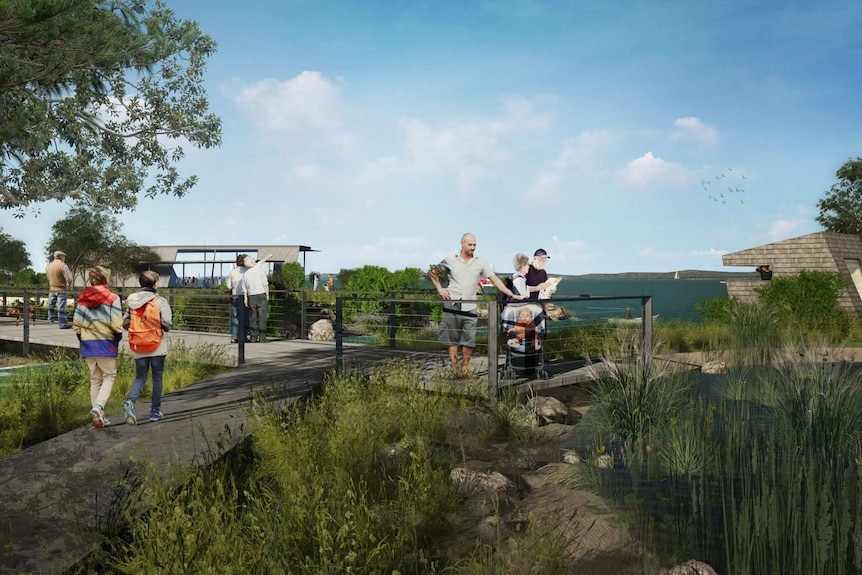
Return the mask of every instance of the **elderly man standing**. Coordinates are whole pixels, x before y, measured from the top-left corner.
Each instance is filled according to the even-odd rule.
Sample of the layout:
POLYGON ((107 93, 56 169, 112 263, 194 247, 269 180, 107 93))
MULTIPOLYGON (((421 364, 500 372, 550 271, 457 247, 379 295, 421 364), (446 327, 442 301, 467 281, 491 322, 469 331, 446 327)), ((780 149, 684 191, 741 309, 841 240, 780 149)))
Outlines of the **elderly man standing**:
POLYGON ((487 278, 502 292, 510 297, 516 297, 495 274, 492 265, 484 259, 475 255, 476 239, 473 234, 466 233, 461 237, 461 251, 444 258, 429 274, 429 278, 436 288, 439 295, 448 302, 444 304, 439 341, 447 345, 452 368, 459 375, 466 375, 471 356, 476 344, 477 308, 476 303, 462 303, 461 300, 472 300, 476 298, 476 288, 480 279, 487 278), (440 274, 448 271, 448 284, 446 290, 440 285, 440 274), (459 350, 461 354, 461 363, 458 362, 459 350))
POLYGON ((551 294, 556 290, 556 286, 548 282, 548 276, 547 272, 544 268, 550 257, 545 250, 540 248, 535 251, 532 263, 530 265, 528 270, 525 275, 527 285, 529 292, 529 299, 538 300, 540 292, 546 288, 551 294))
POLYGON ((54 259, 46 268, 46 272, 49 282, 48 311, 48 323, 54 323, 56 315, 59 322, 60 329, 68 329, 73 326, 68 322, 67 311, 67 305, 68 289, 72 282, 73 277, 71 272, 65 261, 66 254, 60 250, 53 252, 54 259))
POLYGON ((246 270, 242 275, 240 288, 249 314, 248 329, 249 340, 261 343, 267 342, 267 322, 269 291, 269 285, 267 275, 262 267, 265 262, 273 256, 270 254, 258 262, 249 256, 245 258, 244 266, 246 270))

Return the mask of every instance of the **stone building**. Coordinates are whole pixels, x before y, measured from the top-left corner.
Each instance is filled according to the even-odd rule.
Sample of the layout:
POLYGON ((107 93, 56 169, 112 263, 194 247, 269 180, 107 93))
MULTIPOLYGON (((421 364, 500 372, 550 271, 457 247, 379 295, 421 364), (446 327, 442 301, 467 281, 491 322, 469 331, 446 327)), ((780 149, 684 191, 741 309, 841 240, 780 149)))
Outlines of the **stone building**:
MULTIPOLYGON (((852 283, 846 288, 839 301, 842 308, 862 314, 862 240, 858 235, 818 232, 723 255, 722 259, 725 266, 747 266, 753 269, 764 264, 769 265, 774 277, 786 277, 796 275, 802 270, 838 273, 851 279, 852 283)), ((763 285, 763 280, 727 280, 728 296, 743 301, 751 301, 757 298, 753 288, 763 285)))

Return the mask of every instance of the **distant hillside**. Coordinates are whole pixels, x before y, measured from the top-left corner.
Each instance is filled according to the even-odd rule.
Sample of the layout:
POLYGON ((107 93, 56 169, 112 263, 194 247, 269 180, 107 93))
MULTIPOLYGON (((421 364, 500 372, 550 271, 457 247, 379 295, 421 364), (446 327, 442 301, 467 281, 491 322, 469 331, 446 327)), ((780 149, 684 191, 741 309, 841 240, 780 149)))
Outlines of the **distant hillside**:
MULTIPOLYGON (((562 277, 570 279, 608 280, 617 279, 639 279, 643 280, 664 279, 673 279, 678 272, 679 280, 693 279, 704 280, 760 280, 759 274, 755 272, 731 272, 696 270, 681 270, 677 272, 625 272, 613 274, 601 274, 601 273, 577 275, 567 275, 562 277)), ((555 275, 552 272, 548 275, 555 275)))

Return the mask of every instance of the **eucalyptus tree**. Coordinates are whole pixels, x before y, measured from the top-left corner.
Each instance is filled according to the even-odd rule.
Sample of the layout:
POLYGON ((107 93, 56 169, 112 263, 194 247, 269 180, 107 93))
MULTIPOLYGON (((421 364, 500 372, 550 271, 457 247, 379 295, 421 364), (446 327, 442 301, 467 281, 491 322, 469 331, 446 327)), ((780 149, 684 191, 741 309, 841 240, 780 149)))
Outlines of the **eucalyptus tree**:
POLYGON ((97 265, 102 265, 112 269, 112 281, 138 272, 145 263, 158 260, 158 256, 150 248, 136 244, 125 237, 121 232, 121 226, 116 217, 105 211, 93 210, 78 205, 72 209, 52 226, 52 234, 46 247, 46 255, 50 261, 54 251, 60 250, 66 253, 66 262, 76 279, 83 279, 85 270, 97 265))
POLYGON ((14 238, 0 227, 0 274, 12 275, 32 266, 31 261, 24 242, 14 238))
POLYGON ((830 188, 825 197, 818 202, 819 213, 816 219, 827 231, 848 234, 862 235, 862 158, 858 157, 854 160, 850 160, 843 164, 836 173, 838 181, 830 188))
POLYGON ((200 31, 197 23, 178 19, 162 0, 3 0, 0 4, 0 206, 20 217, 49 200, 69 200, 93 207, 118 211, 136 206, 139 195, 151 197, 161 194, 182 196, 196 183, 196 176, 181 177, 175 165, 184 155, 183 145, 209 148, 220 144, 221 120, 211 112, 202 82, 206 61, 216 48, 214 40, 200 31))

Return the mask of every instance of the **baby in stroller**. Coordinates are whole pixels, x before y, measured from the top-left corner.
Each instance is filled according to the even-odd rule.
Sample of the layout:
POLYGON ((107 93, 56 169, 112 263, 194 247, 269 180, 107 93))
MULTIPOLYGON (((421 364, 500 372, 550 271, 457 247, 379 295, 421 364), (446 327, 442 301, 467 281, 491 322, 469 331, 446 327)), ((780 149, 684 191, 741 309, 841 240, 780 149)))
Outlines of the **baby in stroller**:
POLYGON ((536 325, 533 319, 533 314, 530 309, 523 307, 517 312, 517 321, 513 327, 508 330, 508 334, 510 338, 507 343, 510 347, 524 350, 531 346, 535 350, 539 345, 536 329, 536 325))
POLYGON ((501 328, 504 335, 506 361, 501 371, 502 378, 527 377, 534 376, 541 378, 547 378, 547 373, 544 368, 543 345, 545 330, 545 317, 543 308, 540 304, 513 301, 504 307, 501 314, 501 328))

